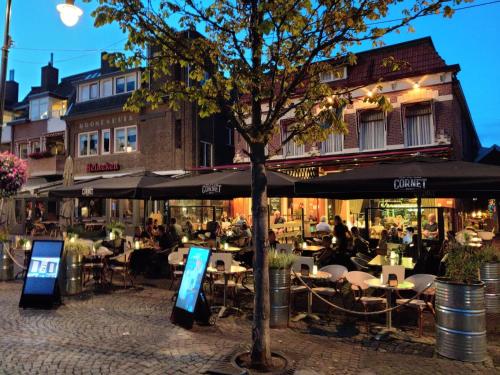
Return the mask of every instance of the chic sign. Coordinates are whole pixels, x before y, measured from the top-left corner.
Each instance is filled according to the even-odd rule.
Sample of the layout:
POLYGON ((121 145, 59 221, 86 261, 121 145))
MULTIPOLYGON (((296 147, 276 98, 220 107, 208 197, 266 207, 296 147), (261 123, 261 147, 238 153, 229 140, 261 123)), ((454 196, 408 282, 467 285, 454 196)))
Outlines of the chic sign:
POLYGON ((213 194, 217 194, 221 192, 221 185, 219 184, 206 184, 202 185, 202 194, 205 194, 209 195, 213 194))
POLYGON ((402 178, 398 178, 394 179, 393 184, 394 190, 404 190, 408 191, 421 190, 425 190, 426 186, 427 178, 417 177, 400 177, 402 178))

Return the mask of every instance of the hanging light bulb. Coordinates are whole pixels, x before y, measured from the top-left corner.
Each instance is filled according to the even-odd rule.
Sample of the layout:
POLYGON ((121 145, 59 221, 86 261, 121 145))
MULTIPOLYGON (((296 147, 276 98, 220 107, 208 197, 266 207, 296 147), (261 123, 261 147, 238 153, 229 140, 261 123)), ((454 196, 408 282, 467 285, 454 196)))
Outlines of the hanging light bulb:
POLYGON ((80 18, 83 14, 83 11, 78 7, 74 5, 74 0, 65 0, 65 3, 57 5, 56 9, 60 14, 60 19, 66 26, 71 27, 75 26, 78 22, 80 18))

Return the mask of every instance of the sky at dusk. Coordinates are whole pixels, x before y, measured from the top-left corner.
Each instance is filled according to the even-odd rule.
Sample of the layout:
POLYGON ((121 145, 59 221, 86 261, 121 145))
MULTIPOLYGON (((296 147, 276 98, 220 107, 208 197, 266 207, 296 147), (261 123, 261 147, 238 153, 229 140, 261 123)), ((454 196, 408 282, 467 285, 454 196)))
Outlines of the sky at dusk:
MULTIPOLYGON (((426 36, 431 36, 438 51, 448 64, 460 63, 461 71, 458 76, 461 82, 476 128, 483 146, 489 146, 495 143, 500 144, 500 22, 500 1, 492 4, 464 10, 457 11, 452 19, 444 19, 440 16, 423 17, 414 22, 415 32, 411 33, 404 30, 399 34, 394 34, 385 38, 387 44, 397 43, 426 36)), ((76 0, 76 4, 84 10, 84 16, 74 28, 66 28, 60 21, 55 6, 64 0, 13 0, 11 34, 14 44, 9 56, 9 69, 15 69, 15 78, 20 84, 20 96, 26 95, 31 86, 40 85, 40 68, 50 60, 50 52, 54 52, 54 64, 59 70, 62 77, 99 67, 100 51, 121 51, 126 37, 116 26, 109 26, 98 29, 93 27, 93 18, 89 15, 98 2, 85 3, 76 0)), ((5 0, 0 0, 0 25, 3 38, 5 0)), ((492 1, 483 0, 472 3, 475 5, 484 4, 492 1)))

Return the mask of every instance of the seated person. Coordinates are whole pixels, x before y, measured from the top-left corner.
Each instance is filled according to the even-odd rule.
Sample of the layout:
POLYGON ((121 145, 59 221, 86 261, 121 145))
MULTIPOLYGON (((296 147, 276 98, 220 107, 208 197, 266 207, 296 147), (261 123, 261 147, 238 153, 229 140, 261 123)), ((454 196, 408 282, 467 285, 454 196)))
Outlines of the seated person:
POLYGON ((274 224, 284 224, 286 220, 285 219, 285 218, 281 216, 281 212, 278 210, 277 209, 274 213, 274 224))
POLYGON ((413 242, 414 228, 410 226, 406 228, 406 234, 403 239, 403 244, 410 244, 413 242))
POLYGON ((164 250, 172 248, 176 243, 173 238, 170 232, 166 230, 166 229, 163 225, 159 225, 158 228, 158 237, 157 237, 159 249, 164 250))
POLYGON ((369 255, 369 242, 362 238, 357 227, 353 226, 351 229, 351 233, 353 238, 353 253, 355 254, 359 252, 365 254, 369 255))
POLYGON ((424 225, 423 231, 422 233, 425 239, 436 239, 438 236, 438 225, 436 221, 436 217, 435 214, 429 214, 428 219, 428 223, 424 225))
POLYGON ((241 227, 241 235, 244 237, 251 239, 252 237, 252 233, 250 229, 246 223, 244 223, 241 227))
POLYGON ((316 226, 316 231, 321 232, 326 232, 330 233, 331 231, 331 227, 327 222, 327 220, 325 216, 322 216, 319 223, 316 226))
POLYGON ((181 225, 177 224, 176 218, 172 217, 170 220, 170 227, 173 235, 175 231, 176 236, 180 238, 183 236, 183 231, 181 225))
POLYGON ((269 230, 268 233, 268 237, 269 245, 272 249, 276 249, 277 244, 279 244, 279 240, 278 242, 276 238, 276 234, 273 230, 269 230))
POLYGON ((134 235, 133 240, 136 241, 141 241, 144 239, 149 239, 150 237, 149 233, 146 231, 140 226, 136 226, 134 231, 134 235))

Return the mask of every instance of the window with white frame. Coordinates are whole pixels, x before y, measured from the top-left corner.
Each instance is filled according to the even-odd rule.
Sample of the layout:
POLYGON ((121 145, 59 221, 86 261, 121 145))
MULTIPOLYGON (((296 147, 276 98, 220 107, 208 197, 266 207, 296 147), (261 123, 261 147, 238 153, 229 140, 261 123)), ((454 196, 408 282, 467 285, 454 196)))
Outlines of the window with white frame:
POLYGON ((98 153, 99 142, 98 139, 98 132, 97 131, 93 132, 81 133, 78 136, 78 156, 88 156, 97 155, 98 153))
POLYGON ((30 142, 30 152, 32 153, 36 153, 41 152, 41 150, 40 141, 36 140, 30 142))
POLYGON ((340 80, 347 78, 347 68, 345 67, 340 67, 338 68, 334 68, 324 71, 320 73, 320 82, 327 83, 325 82, 330 82, 340 80))
POLYGON ((29 150, 28 143, 19 143, 18 146, 18 156, 22 159, 26 159, 28 158, 29 150))
POLYGON ((383 112, 379 111, 365 111, 360 114, 359 129, 359 143, 360 151, 383 149, 386 144, 386 140, 385 117, 383 112))
POLYGON ((116 94, 120 94, 125 92, 125 77, 117 77, 115 81, 115 92, 116 94))
MULTIPOLYGON (((294 139, 290 139, 284 146, 283 144, 283 156, 300 156, 304 154, 305 152, 305 148, 304 144, 301 144, 297 143, 294 139)), ((283 127, 282 136, 282 142, 284 141, 291 135, 292 129, 291 127, 283 127)))
POLYGON ((404 141, 406 147, 420 146, 432 144, 433 140, 432 133, 432 110, 431 105, 428 101, 427 103, 422 103, 411 105, 404 107, 404 141))
POLYGON ((126 91, 129 92, 134 91, 136 88, 136 78, 135 74, 131 75, 128 75, 126 78, 126 91))
POLYGON ((113 95, 113 79, 111 78, 109 79, 108 79, 101 81, 101 97, 107 97, 113 95))
POLYGON ((89 85, 90 87, 90 99, 97 99, 99 96, 99 83, 97 82, 89 85))
POLYGON ((128 127, 115 128, 114 143, 114 153, 126 152, 130 152, 137 151, 137 126, 130 126, 128 127))
POLYGON ((213 165, 213 147, 211 143, 200 141, 200 166, 205 167, 212 167, 213 165))
POLYGON ((343 143, 344 135, 342 134, 335 133, 331 133, 325 141, 321 142, 320 146, 320 150, 321 154, 326 154, 340 152, 343 150, 343 143))
POLYGON ((81 102, 86 101, 90 99, 90 86, 88 85, 80 85, 79 88, 79 101, 81 102))
POLYGON ((111 150, 110 145, 110 143, 111 133, 109 129, 106 129, 102 131, 102 142, 101 140, 102 148, 102 154, 109 154, 111 150))
POLYGON ((30 100, 30 119, 33 120, 47 119, 49 116, 49 100, 48 96, 43 98, 35 99, 30 100))

